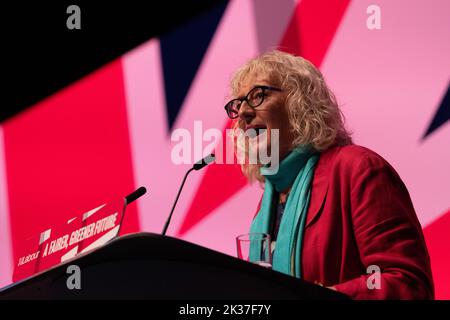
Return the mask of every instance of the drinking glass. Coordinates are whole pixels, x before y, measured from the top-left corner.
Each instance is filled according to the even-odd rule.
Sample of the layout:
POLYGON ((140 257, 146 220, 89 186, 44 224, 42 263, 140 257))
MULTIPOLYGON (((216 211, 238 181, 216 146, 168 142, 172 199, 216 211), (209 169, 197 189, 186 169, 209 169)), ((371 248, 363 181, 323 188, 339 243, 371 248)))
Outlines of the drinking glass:
POLYGON ((246 234, 243 234, 236 237, 237 250, 237 254, 238 258, 246 261, 254 263, 267 268, 272 268, 272 262, 271 239, 269 234, 263 233, 250 233, 246 234))

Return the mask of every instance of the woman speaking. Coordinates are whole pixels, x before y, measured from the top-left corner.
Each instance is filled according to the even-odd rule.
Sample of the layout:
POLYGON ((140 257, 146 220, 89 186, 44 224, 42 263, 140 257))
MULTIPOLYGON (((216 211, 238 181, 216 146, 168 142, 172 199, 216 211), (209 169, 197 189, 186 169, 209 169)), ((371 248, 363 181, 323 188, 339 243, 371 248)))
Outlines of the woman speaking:
MULTIPOLYGON (((273 257, 273 269, 344 293, 355 299, 429 299, 435 297, 429 257, 421 228, 408 192, 400 177, 387 161, 371 150, 353 144, 350 135, 344 127, 343 118, 333 94, 327 86, 320 72, 307 60, 282 52, 274 51, 262 55, 248 62, 235 73, 231 82, 231 91, 234 98, 225 107, 228 116, 234 120, 234 128, 241 132, 253 129, 258 133, 265 132, 266 141, 246 136, 246 145, 256 143, 256 148, 272 149, 271 144, 277 144, 280 162, 276 173, 260 163, 242 162, 242 173, 251 181, 258 181, 264 184, 264 193, 250 228, 251 233, 269 233, 274 242, 273 257), (373 271, 378 272, 378 284, 369 281, 373 271), (278 140, 273 138, 270 130, 278 130, 278 140)), ((243 147, 236 144, 236 150, 243 147)))

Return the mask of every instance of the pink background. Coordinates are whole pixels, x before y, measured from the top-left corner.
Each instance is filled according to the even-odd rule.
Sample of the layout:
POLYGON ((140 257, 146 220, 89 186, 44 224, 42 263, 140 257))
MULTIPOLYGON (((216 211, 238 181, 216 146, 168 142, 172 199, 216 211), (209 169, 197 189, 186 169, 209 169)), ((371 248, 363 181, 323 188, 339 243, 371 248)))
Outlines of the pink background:
MULTIPOLYGON (((445 0, 428 2, 399 0, 357 1, 330 0, 276 1, 267 1, 234 0, 229 3, 193 81, 172 129, 181 128, 193 130, 194 121, 201 120, 204 130, 211 128, 225 129, 229 124, 223 109, 228 95, 228 85, 232 72, 245 61, 268 49, 277 48, 303 55, 320 68, 342 107, 355 142, 373 149, 387 159, 396 169, 408 187, 420 221, 424 229, 431 256, 437 298, 450 300, 450 260, 448 248, 450 244, 450 169, 450 126, 448 121, 426 138, 422 138, 434 116, 448 87, 450 78, 450 2, 445 0), (381 30, 370 30, 366 28, 367 8, 372 3, 381 8, 381 30)), ((7 121, 2 123, 0 129, 0 287, 12 282, 13 260, 23 239, 45 230, 55 220, 63 220, 113 197, 126 195, 138 186, 147 186, 148 194, 127 209, 127 218, 124 232, 160 232, 188 165, 174 165, 170 157, 173 144, 168 127, 159 39, 154 38, 127 53, 123 56, 7 121)), ((236 166, 213 165, 188 177, 168 234, 235 256, 235 235, 247 232, 263 189, 256 185, 248 185, 236 166)))

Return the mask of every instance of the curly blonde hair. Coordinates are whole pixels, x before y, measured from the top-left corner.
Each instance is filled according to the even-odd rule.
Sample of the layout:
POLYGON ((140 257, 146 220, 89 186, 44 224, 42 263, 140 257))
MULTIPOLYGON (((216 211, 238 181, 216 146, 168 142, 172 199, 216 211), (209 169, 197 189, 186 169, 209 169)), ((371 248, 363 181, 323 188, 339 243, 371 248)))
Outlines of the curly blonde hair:
MULTIPOLYGON (((241 85, 250 75, 262 75, 267 76, 272 85, 280 87, 287 95, 286 102, 290 126, 294 136, 292 147, 308 144, 317 151, 321 152, 333 146, 351 144, 352 140, 350 134, 344 127, 344 117, 338 106, 335 96, 328 87, 320 71, 310 62, 302 57, 275 50, 261 55, 249 61, 236 71, 231 80, 231 93, 236 96, 241 85)), ((242 164, 242 171, 250 181, 256 179, 260 181, 265 181, 259 174, 259 167, 254 165, 242 164)), ((233 128, 242 128, 241 121, 238 117, 233 124, 233 128)))

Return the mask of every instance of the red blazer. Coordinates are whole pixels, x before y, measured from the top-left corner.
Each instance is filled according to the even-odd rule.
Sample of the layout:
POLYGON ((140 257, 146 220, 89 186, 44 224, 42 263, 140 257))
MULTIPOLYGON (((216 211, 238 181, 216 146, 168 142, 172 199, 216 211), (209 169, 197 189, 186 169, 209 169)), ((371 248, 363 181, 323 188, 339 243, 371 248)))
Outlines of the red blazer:
POLYGON ((366 148, 354 145, 340 147, 334 147, 322 153, 315 170, 312 186, 310 205, 307 214, 302 252, 302 275, 305 280, 331 286, 355 299, 434 299, 434 289, 429 258, 421 227, 413 207, 408 191, 397 173, 381 156, 366 148), (380 267, 380 288, 368 288, 367 282, 374 284, 375 277, 373 273, 368 274, 367 269, 371 264, 380 267))

